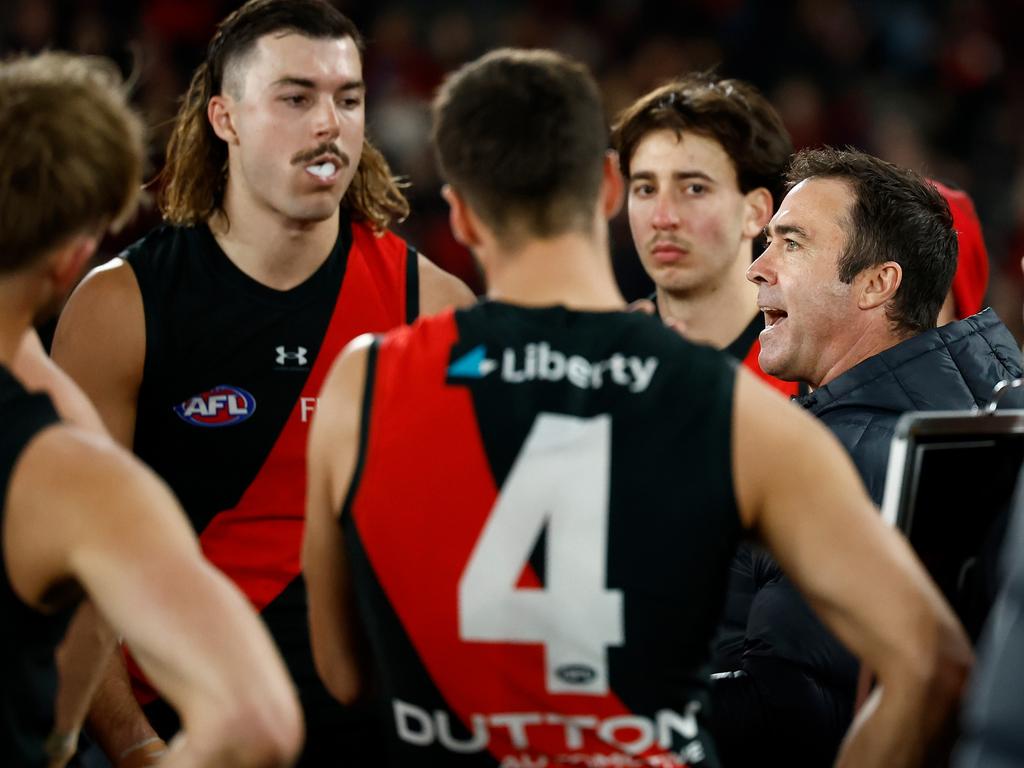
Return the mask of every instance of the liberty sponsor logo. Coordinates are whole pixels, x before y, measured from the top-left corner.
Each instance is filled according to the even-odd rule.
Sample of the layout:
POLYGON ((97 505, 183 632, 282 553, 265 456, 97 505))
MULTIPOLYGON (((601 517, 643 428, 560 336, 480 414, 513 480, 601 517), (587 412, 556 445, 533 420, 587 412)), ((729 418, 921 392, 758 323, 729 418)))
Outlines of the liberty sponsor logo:
POLYGON ((244 389, 227 385, 219 385, 207 391, 189 398, 174 407, 175 413, 183 420, 195 426, 210 427, 221 427, 234 425, 246 420, 254 414, 256 407, 255 398, 244 389))
POLYGON ((500 355, 500 361, 488 358, 486 347, 480 344, 450 364, 448 370, 448 378, 481 379, 497 370, 503 381, 514 384, 536 381, 560 382, 565 381, 581 389, 599 389, 608 384, 626 387, 632 394, 647 391, 659 365, 659 359, 653 356, 644 358, 616 353, 604 360, 592 361, 574 353, 569 355, 552 348, 547 342, 527 343, 523 349, 505 348, 500 355))
POLYGON ((290 349, 282 345, 275 347, 277 366, 297 369, 308 368, 308 349, 302 346, 298 346, 294 349, 290 349))
POLYGON ((684 713, 669 709, 659 710, 653 718, 632 714, 602 718, 594 715, 541 712, 472 713, 464 727, 445 710, 429 711, 409 702, 392 699, 395 731, 401 740, 415 746, 439 745, 452 753, 470 754, 492 749, 499 755, 508 750, 519 751, 519 756, 506 756, 501 766, 552 766, 556 765, 603 766, 659 766, 675 768, 686 765, 699 766, 705 757, 696 716, 702 708, 698 702, 689 702, 684 713), (619 754, 587 754, 586 736, 618 750, 619 754), (559 749, 555 754, 538 754, 540 743, 547 749, 559 749), (660 750, 660 754, 649 754, 652 749, 660 750))

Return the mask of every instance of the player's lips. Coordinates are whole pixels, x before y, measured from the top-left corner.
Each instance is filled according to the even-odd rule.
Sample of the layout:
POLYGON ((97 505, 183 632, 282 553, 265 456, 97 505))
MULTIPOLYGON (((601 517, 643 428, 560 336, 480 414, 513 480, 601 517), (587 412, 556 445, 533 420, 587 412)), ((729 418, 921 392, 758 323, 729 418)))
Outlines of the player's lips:
POLYGON ((672 263, 680 260, 684 258, 689 254, 689 250, 681 245, 670 242, 657 242, 650 247, 650 253, 652 257, 656 262, 664 264, 672 263))

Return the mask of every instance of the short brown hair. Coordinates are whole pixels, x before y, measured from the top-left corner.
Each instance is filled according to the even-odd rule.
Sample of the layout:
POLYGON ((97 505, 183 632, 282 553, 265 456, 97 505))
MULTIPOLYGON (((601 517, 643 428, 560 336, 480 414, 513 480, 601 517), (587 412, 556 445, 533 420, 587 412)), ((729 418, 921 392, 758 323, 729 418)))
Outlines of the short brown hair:
POLYGON ((462 67, 445 81, 433 104, 433 141, 442 176, 463 194, 482 219, 510 246, 519 235, 548 237, 575 230, 586 231, 591 224, 601 184, 603 159, 607 146, 607 129, 598 87, 583 65, 555 52, 500 49, 462 67))
POLYGON ((101 230, 108 225, 119 227, 135 210, 140 190, 144 158, 144 127, 138 115, 129 107, 127 93, 117 67, 110 60, 59 53, 48 53, 12 59, 0 64, 0 272, 13 272, 30 264, 72 235, 101 230))
MULTIPOLYGON (((324 0, 251 0, 222 21, 209 44, 206 59, 196 70, 178 113, 174 129, 167 148, 165 165, 159 177, 158 201, 164 218, 174 224, 189 225, 205 221, 216 212, 221 212, 227 179, 228 147, 213 131, 207 117, 207 105, 212 97, 223 92, 226 73, 245 56, 263 35, 288 30, 313 39, 351 38, 361 53, 363 42, 357 28, 346 16, 324 0)), ((356 173, 342 201, 342 207, 351 210, 355 218, 369 221, 376 229, 384 229, 394 220, 404 219, 409 214, 409 206, 383 155, 365 140, 356 173)))
POLYGON ((949 205, 935 187, 918 174, 852 148, 844 150, 827 147, 814 150, 803 150, 795 155, 786 176, 790 187, 810 178, 836 179, 848 184, 855 198, 847 225, 847 244, 838 261, 838 278, 848 284, 865 269, 891 261, 899 264, 902 270, 902 281, 885 314, 898 330, 916 333, 935 327, 940 309, 951 286, 957 263, 958 242, 949 205))
POLYGON ((717 141, 729 157, 736 172, 739 188, 744 193, 763 187, 770 191, 776 209, 785 193, 783 175, 793 148, 791 139, 779 115, 758 89, 743 80, 719 78, 715 73, 691 73, 662 85, 639 99, 619 114, 612 129, 612 145, 619 154, 620 168, 625 178, 629 177, 631 159, 639 143, 651 132, 668 129, 680 136, 684 130, 717 141))

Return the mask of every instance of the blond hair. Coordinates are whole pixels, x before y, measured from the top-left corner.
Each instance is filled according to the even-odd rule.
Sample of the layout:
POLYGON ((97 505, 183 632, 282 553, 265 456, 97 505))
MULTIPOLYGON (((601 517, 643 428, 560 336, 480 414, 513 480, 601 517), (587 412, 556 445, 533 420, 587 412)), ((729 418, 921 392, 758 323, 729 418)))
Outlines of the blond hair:
MULTIPOLYGON (((211 98, 223 90, 226 69, 246 55, 263 35, 286 30, 313 38, 351 38, 361 52, 363 40, 350 20, 323 0, 251 0, 222 21, 209 45, 206 60, 195 72, 176 118, 174 129, 167 148, 165 165, 159 177, 158 200, 164 219, 176 225, 192 225, 205 221, 215 213, 222 213, 228 173, 228 147, 213 131, 207 117, 207 106, 211 98)), ((340 206, 380 231, 408 216, 409 206, 402 192, 403 183, 393 175, 383 155, 365 139, 354 177, 340 206)))
POLYGON ((140 191, 145 152, 144 124, 128 103, 127 89, 114 63, 106 59, 53 52, 11 59, 0 64, 0 273, 19 270, 75 234, 102 230, 107 224, 117 230, 135 211, 140 191))

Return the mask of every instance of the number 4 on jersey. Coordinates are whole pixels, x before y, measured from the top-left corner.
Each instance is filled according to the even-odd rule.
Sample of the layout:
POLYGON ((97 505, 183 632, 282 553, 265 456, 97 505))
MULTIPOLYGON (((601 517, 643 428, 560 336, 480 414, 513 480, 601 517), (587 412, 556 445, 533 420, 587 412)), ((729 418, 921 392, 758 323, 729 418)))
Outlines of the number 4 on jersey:
POLYGON ((538 416, 510 472, 459 582, 460 634, 463 640, 544 644, 547 687, 548 692, 602 695, 608 692, 607 648, 624 643, 622 592, 606 588, 611 431, 610 415, 582 418, 542 412, 538 416), (546 582, 543 589, 528 589, 517 586, 539 536, 546 529, 546 582))

